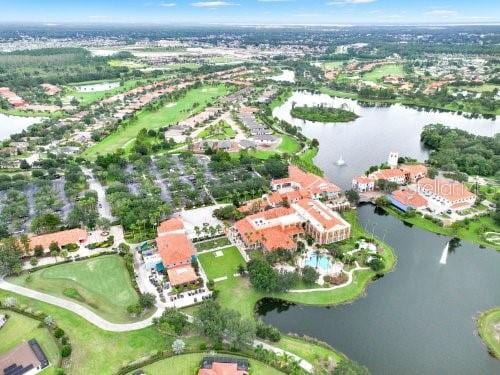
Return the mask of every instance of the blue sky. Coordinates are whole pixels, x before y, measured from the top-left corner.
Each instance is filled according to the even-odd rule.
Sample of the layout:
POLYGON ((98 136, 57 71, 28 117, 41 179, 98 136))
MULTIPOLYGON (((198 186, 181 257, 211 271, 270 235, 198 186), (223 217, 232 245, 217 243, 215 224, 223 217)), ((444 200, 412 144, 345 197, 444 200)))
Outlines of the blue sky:
POLYGON ((17 22, 24 21, 49 22, 152 23, 173 24, 178 23, 201 24, 205 23, 248 24, 345 24, 404 23, 498 23, 500 19, 500 1, 496 0, 339 0, 229 0, 219 1, 197 0, 0 0, 0 22, 17 22))

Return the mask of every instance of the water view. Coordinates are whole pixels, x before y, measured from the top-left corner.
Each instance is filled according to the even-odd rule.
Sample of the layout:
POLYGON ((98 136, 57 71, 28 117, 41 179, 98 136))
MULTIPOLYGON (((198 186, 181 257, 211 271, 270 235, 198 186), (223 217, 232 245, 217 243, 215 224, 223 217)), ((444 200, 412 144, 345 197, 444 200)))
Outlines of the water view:
POLYGON ((0 113, 0 140, 7 139, 10 135, 14 134, 19 133, 23 130, 28 128, 29 126, 39 122, 43 120, 43 118, 37 117, 33 117, 13 116, 7 115, 0 113))
POLYGON ((294 83, 295 81, 295 72, 292 70, 283 70, 281 74, 270 78, 273 80, 279 82, 287 82, 294 83))
POLYGON ((368 287, 366 297, 349 304, 332 307, 297 306, 268 300, 261 305, 259 311, 266 322, 274 325, 284 332, 295 332, 324 340, 350 357, 366 365, 373 374, 499 374, 500 362, 490 356, 476 332, 474 318, 479 312, 497 306, 500 300, 500 282, 500 254, 492 250, 483 249, 463 241, 457 248, 451 249, 446 266, 440 263, 441 254, 449 238, 407 226, 392 216, 382 216, 375 211, 374 207, 366 205, 358 209, 362 226, 375 229, 375 234, 390 244, 395 250, 398 260, 395 270, 368 287))
POLYGON ((424 126, 431 123, 442 123, 448 126, 462 129, 478 135, 492 136, 500 131, 500 121, 481 118, 471 119, 454 113, 420 110, 399 105, 395 105, 384 107, 366 107, 354 100, 338 98, 333 98, 324 94, 315 94, 304 92, 295 92, 293 96, 282 105, 274 110, 273 114, 280 119, 302 128, 302 132, 309 138, 317 138, 320 142, 320 150, 315 160, 316 164, 322 168, 330 179, 343 188, 350 188, 352 176, 361 174, 372 165, 385 162, 390 151, 397 151, 402 155, 412 157, 423 161, 427 158, 428 152, 420 143, 420 134, 424 126), (306 121, 294 118, 289 114, 294 104, 298 106, 314 106, 323 105, 342 108, 352 111, 360 117, 354 121, 345 123, 322 123, 306 121), (337 165, 336 161, 342 157, 346 165, 337 165))
POLYGON ((79 92, 93 92, 106 91, 114 88, 119 87, 120 83, 118 82, 105 82, 101 83, 98 83, 89 85, 75 86, 75 89, 79 92))

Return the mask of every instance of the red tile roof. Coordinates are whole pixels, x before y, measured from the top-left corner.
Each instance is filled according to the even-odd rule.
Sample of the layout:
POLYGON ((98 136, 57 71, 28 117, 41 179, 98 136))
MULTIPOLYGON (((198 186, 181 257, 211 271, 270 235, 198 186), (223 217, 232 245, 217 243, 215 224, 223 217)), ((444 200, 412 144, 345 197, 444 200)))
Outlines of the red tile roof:
POLYGON ((329 192, 331 193, 340 192, 341 189, 339 187, 322 177, 314 175, 314 174, 302 171, 301 169, 293 165, 289 165, 288 169, 289 175, 289 179, 299 184, 301 188, 313 194, 318 194, 324 192, 329 192))
POLYGON ((297 202, 297 206, 301 207, 306 213, 308 215, 321 224, 323 228, 328 230, 338 225, 347 225, 347 223, 322 203, 315 200, 310 199, 306 198, 297 202))
POLYGON ((184 234, 165 234, 167 235, 160 236, 156 238, 157 247, 161 258, 166 268, 174 267, 174 266, 185 263, 190 263, 192 257, 195 253, 195 249, 188 237, 184 234))
POLYGON ((184 229, 184 225, 182 219, 178 218, 173 218, 168 220, 164 221, 158 226, 157 231, 159 236, 166 233, 170 232, 184 229))
POLYGON ((437 178, 438 179, 423 178, 417 182, 418 189, 424 189, 430 191, 435 195, 439 196, 453 203, 454 202, 462 200, 468 200, 476 197, 476 195, 471 192, 462 184, 456 181, 449 180, 437 178))
POLYGON ((78 244, 87 240, 88 233, 86 230, 78 228, 68 230, 52 233, 30 237, 30 248, 33 249, 40 244, 44 249, 48 249, 52 242, 57 242, 59 246, 64 246, 69 244, 74 243, 78 244))
POLYGON ((417 208, 423 207, 427 206, 427 200, 422 196, 418 193, 414 191, 406 189, 401 189, 393 192, 392 195, 395 199, 406 206, 411 206, 417 208))
POLYGON ((398 169, 383 169, 373 173, 373 176, 377 179, 387 180, 393 178, 400 178, 404 179, 406 177, 405 176, 404 172, 398 169))
POLYGON ((195 272, 195 271, 191 265, 185 265, 167 269, 167 272, 171 285, 174 286, 186 284, 197 281, 198 277, 195 272))
POLYGON ((424 165, 420 164, 416 164, 414 165, 401 165, 399 169, 405 173, 411 174, 410 175, 410 177, 421 175, 425 176, 427 173, 427 167, 424 165))
POLYGON ((239 370, 237 368, 237 363, 222 363, 214 362, 211 369, 200 369, 197 375, 247 375, 248 373, 247 371, 239 370))

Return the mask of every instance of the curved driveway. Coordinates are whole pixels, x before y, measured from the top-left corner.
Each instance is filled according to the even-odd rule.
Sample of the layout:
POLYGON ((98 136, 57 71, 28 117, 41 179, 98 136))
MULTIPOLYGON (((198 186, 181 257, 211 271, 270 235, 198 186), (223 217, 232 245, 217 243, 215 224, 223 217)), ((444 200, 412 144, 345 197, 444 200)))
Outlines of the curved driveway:
POLYGON ((142 329, 152 325, 152 321, 154 317, 159 317, 163 313, 163 309, 159 309, 150 317, 144 320, 132 323, 113 323, 106 320, 87 308, 77 303, 58 297, 39 292, 34 290, 10 283, 4 280, 0 280, 0 289, 1 289, 15 293, 66 309, 75 313, 103 330, 115 332, 124 332, 142 329))

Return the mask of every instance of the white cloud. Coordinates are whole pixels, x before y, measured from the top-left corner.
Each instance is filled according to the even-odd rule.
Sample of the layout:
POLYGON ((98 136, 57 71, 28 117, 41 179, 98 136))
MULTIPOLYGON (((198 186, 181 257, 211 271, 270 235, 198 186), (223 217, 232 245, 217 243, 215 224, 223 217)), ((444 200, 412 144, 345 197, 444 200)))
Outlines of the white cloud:
POLYGON ((327 2, 327 5, 342 5, 361 4, 366 4, 374 2, 378 0, 333 0, 335 1, 331 1, 327 2))
POLYGON ((191 3, 192 6, 202 8, 217 8, 237 5, 237 4, 225 1, 199 1, 201 2, 197 2, 191 3))
POLYGON ((458 15, 458 12, 453 10, 443 9, 436 9, 425 12, 425 15, 433 17, 454 17, 458 15))
POLYGON ((162 7, 172 7, 176 6, 176 3, 160 3, 159 5, 162 7))

